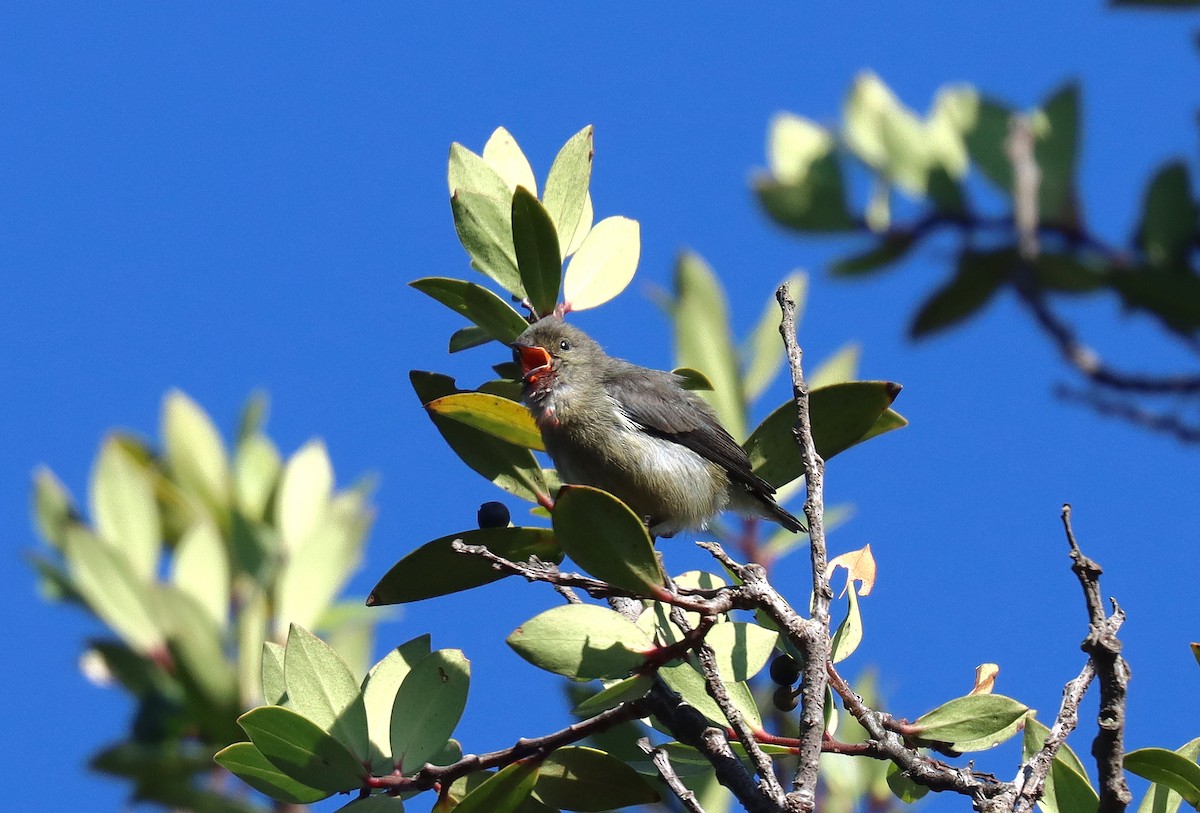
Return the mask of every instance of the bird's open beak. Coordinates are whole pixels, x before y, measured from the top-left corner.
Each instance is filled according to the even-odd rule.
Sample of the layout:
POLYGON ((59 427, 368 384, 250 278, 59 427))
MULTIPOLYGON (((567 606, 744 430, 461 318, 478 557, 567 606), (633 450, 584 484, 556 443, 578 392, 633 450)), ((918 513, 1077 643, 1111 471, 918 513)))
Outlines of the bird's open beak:
POLYGON ((551 356, 543 347, 514 343, 512 347, 516 358, 521 367, 524 381, 530 384, 536 383, 538 378, 550 371, 551 356))

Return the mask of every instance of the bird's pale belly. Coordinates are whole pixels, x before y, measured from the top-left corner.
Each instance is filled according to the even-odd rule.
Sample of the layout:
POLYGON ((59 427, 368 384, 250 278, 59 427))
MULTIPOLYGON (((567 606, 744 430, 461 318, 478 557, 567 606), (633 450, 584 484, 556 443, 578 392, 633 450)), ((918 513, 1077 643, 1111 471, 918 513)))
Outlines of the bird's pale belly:
POLYGON ((621 443, 599 448, 586 437, 572 437, 570 433, 542 432, 548 451, 556 463, 562 482, 595 486, 614 494, 645 520, 656 535, 669 536, 680 530, 704 528, 708 520, 725 508, 729 500, 728 478, 720 468, 684 446, 634 430, 620 432, 621 443))

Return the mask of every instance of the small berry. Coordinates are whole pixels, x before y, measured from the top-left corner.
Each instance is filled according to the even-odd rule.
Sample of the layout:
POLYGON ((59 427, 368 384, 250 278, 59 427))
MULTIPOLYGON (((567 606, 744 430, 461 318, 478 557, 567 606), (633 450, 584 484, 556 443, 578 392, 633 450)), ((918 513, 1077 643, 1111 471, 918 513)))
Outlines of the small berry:
POLYGON ((480 529, 508 527, 510 520, 510 512, 505 504, 495 501, 489 501, 480 505, 477 515, 477 522, 480 529))
POLYGON ((797 698, 790 686, 780 686, 774 693, 772 699, 776 708, 784 712, 789 712, 795 709, 798 704, 797 698))
POLYGON ((769 669, 770 677, 775 683, 785 687, 794 685, 800 676, 800 666, 796 659, 787 654, 780 654, 772 660, 769 669))

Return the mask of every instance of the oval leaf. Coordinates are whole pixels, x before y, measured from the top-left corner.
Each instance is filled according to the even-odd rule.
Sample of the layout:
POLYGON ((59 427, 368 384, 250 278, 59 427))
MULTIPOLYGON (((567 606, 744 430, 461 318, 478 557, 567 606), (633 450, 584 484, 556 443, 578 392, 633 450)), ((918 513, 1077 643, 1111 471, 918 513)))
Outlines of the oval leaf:
POLYGON ((454 195, 459 189, 486 195, 499 199, 507 199, 511 191, 505 181, 485 159, 456 141, 450 147, 448 164, 447 179, 450 194, 454 195))
POLYGON ((518 299, 525 296, 516 262, 511 229, 511 197, 507 193, 500 197, 459 189, 452 194, 451 205, 455 227, 461 243, 468 253, 472 267, 490 278, 518 299))
POLYGON ((528 160, 510 132, 505 127, 498 127, 491 135, 486 143, 482 154, 483 158, 505 182, 512 191, 521 185, 535 194, 537 190, 534 174, 528 160))
POLYGON ((1028 707, 1013 699, 1002 695, 990 694, 986 695, 968 695, 949 701, 917 719, 912 725, 915 734, 923 740, 952 743, 976 741, 1005 730, 1029 711, 1028 707))
MULTIPOLYGON (((826 461, 835 455, 873 435, 873 428, 901 390, 899 384, 880 381, 859 381, 832 385, 813 390, 810 394, 810 409, 813 437, 818 454, 826 461)), ((779 488, 803 475, 803 464, 791 430, 797 420, 794 403, 789 401, 770 414, 744 444, 756 474, 779 488)))
POLYGON ((105 441, 95 462, 90 485, 90 496, 95 529, 100 538, 124 552, 137 575, 145 581, 152 581, 156 575, 162 532, 160 517, 150 474, 114 436, 105 441))
POLYGON ((541 316, 553 312, 557 299, 562 273, 562 257, 557 233, 549 214, 533 193, 523 186, 518 186, 513 197, 511 217, 514 248, 522 282, 535 312, 541 316))
POLYGON ((172 562, 172 582, 178 589, 194 598, 222 629, 228 622, 231 586, 230 566, 225 544, 217 529, 209 521, 200 521, 182 536, 176 547, 175 556, 172 562))
POLYGON ((62 549, 65 543, 66 533, 69 527, 80 520, 79 513, 69 492, 53 472, 45 466, 40 466, 34 471, 33 509, 36 526, 43 539, 55 548, 62 549))
POLYGON ((536 761, 529 759, 510 764, 470 791, 454 809, 455 813, 515 813, 532 792, 538 775, 539 765, 536 761))
POLYGON ((593 605, 573 604, 550 609, 525 622, 508 637, 507 642, 521 657, 540 668, 576 679, 615 679, 625 677, 644 662, 646 654, 654 649, 652 641, 639 627, 611 610, 593 605))
POLYGON ((389 570, 372 590, 367 600, 369 606, 405 603, 453 593, 490 583, 505 577, 506 573, 496 569, 486 558, 453 551, 452 543, 459 540, 465 545, 480 545, 510 561, 524 562, 534 555, 543 561, 562 562, 563 554, 552 531, 540 528, 503 527, 474 530, 446 536, 428 543, 407 555, 389 570))
POLYGON ((365 707, 358 682, 338 654, 328 644, 294 623, 290 628, 284 652, 285 683, 290 707, 330 734, 362 761, 368 759, 370 754, 365 707))
POLYGON ((1127 753, 1124 759, 1124 767, 1135 774, 1156 783, 1164 785, 1177 793, 1194 808, 1200 806, 1200 765, 1176 752, 1161 748, 1144 748, 1127 753))
POLYGON ((224 748, 214 756, 214 761, 241 779, 256 790, 277 801, 299 805, 306 805, 328 797, 330 792, 310 787, 280 771, 250 742, 240 742, 224 748))
POLYGON ((363 683, 363 695, 371 744, 371 759, 373 772, 377 774, 390 773, 393 767, 391 756, 391 719, 397 693, 402 683, 415 665, 430 654, 430 635, 425 634, 396 647, 371 668, 363 683))
POLYGON ((563 299, 568 309, 578 311, 595 307, 611 300, 625 289, 634 276, 640 255, 640 227, 637 221, 616 216, 603 219, 593 227, 568 264, 563 283, 563 299))
POLYGON ((588 197, 593 154, 593 127, 589 125, 570 138, 557 155, 547 176, 543 196, 543 203, 554 224, 559 244, 567 248, 579 226, 588 197))
POLYGON ((665 577, 644 523, 626 506, 615 497, 602 490, 588 486, 568 485, 560 489, 552 515, 555 535, 566 554, 589 574, 613 585, 638 593, 654 593, 665 585, 665 577))
MULTIPOLYGON (((710 720, 722 726, 728 724, 718 705, 708 694, 704 677, 687 662, 660 667, 658 674, 669 687, 676 692, 690 705, 694 707, 710 720)), ((747 723, 757 730, 762 728, 761 718, 753 695, 746 683, 725 682, 733 706, 740 711, 747 723)))
POLYGON ((441 397, 425 404, 427 410, 450 418, 485 432, 494 437, 525 448, 544 451, 541 434, 528 409, 521 404, 500 396, 478 392, 463 392, 441 397))
POLYGON ((177 481, 188 491, 196 495, 211 508, 222 508, 228 503, 229 489, 229 464, 221 436, 207 414, 185 394, 174 389, 164 397, 161 432, 167 462, 177 481))
POLYGON ((758 673, 772 655, 778 633, 754 624, 743 622, 729 622, 714 625, 705 637, 705 642, 715 651, 719 671, 723 680, 739 682, 747 680, 758 673))
POLYGON ((436 277, 426 277, 409 282, 410 286, 466 317, 491 338, 507 345, 529 326, 524 317, 493 292, 482 286, 464 280, 436 277))
POLYGON ((311 440, 289 458, 282 476, 276 503, 275 524, 280 532, 280 538, 286 551, 294 553, 302 548, 322 519, 332 495, 334 483, 334 475, 331 463, 324 445, 320 440, 311 440))
POLYGON ((305 717, 287 708, 276 706, 263 706, 243 714, 237 721, 265 758, 284 774, 313 788, 331 793, 356 789, 362 786, 366 776, 366 769, 344 746, 305 717))
POLYGON ((405 775, 414 774, 445 747, 464 710, 469 686, 469 662, 460 650, 439 650, 419 661, 404 679, 396 695, 391 715, 391 754, 395 768, 405 775))
POLYGON ((628 764, 598 749, 580 746, 567 746, 554 751, 543 761, 535 786, 535 793, 541 801, 555 808, 579 812, 602 811, 634 805, 651 804, 660 800, 659 794, 628 764))
POLYGON ((163 641, 149 589, 135 573, 124 554, 94 537, 84 527, 74 526, 66 533, 64 550, 68 571, 75 590, 85 599, 90 609, 134 649, 145 654, 162 647, 163 641))
MULTIPOLYGON (((549 491, 540 466, 531 451, 493 437, 487 433, 434 413, 427 413, 442 436, 461 460, 474 470, 508 492, 532 502, 539 502, 539 496, 548 497, 549 491)), ((422 371, 411 371, 409 380, 423 404, 440 397, 458 392, 453 380, 446 376, 422 371)))
POLYGON ((592 716, 629 700, 637 699, 645 695, 653 685, 655 679, 653 675, 636 675, 618 681, 580 703, 571 712, 578 716, 592 716))
POLYGON ((909 331, 911 338, 922 338, 952 326, 970 317, 987 305, 998 290, 1008 280, 1017 258, 1015 249, 1007 248, 994 251, 980 252, 965 250, 959 256, 955 273, 948 283, 932 293, 921 306, 910 325, 909 331))

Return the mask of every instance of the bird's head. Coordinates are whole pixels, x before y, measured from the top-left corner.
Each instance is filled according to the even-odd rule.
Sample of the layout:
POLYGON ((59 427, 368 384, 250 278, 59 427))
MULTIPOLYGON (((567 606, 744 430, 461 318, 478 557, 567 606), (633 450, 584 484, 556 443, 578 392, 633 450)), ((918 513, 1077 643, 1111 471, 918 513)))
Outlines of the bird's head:
POLYGON ((533 324, 512 343, 514 359, 521 368, 523 382, 526 392, 531 395, 548 392, 562 384, 575 385, 585 384, 598 375, 607 357, 601 347, 581 330, 565 323, 560 317, 548 316, 533 324))

